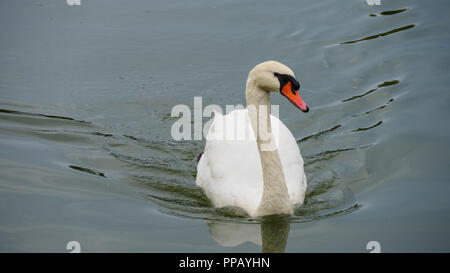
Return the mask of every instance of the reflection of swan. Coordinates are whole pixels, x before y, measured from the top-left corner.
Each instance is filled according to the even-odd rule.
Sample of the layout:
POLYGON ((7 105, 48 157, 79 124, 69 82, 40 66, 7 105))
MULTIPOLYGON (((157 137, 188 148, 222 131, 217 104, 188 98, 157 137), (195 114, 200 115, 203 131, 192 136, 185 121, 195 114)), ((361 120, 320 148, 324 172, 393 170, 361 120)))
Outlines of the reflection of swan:
POLYGON ((221 245, 227 247, 233 247, 237 246, 246 242, 250 242, 260 246, 262 245, 261 234, 261 226, 258 224, 234 223, 226 222, 209 222, 208 225, 211 237, 221 245))
POLYGON ((247 110, 234 110, 227 115, 216 114, 209 130, 205 150, 198 164, 196 184, 201 187, 216 207, 236 206, 244 209, 250 216, 254 217, 275 214, 293 214, 293 204, 303 204, 306 190, 306 178, 303 167, 303 160, 297 143, 289 129, 277 118, 270 114, 270 92, 279 92, 304 112, 308 112, 308 107, 299 95, 298 90, 300 86, 291 69, 281 63, 273 61, 269 61, 260 64, 250 71, 247 82, 246 91, 247 110), (244 134, 244 138, 237 138, 236 134, 240 135, 244 134), (230 139, 230 132, 236 138, 230 139))
POLYGON ((262 224, 216 222, 212 222, 208 223, 209 230, 212 237, 221 245, 227 247, 234 247, 246 242, 250 242, 260 246, 262 246, 262 252, 267 253, 280 252, 284 252, 290 228, 289 219, 288 217, 276 217, 272 218, 263 218, 262 224))

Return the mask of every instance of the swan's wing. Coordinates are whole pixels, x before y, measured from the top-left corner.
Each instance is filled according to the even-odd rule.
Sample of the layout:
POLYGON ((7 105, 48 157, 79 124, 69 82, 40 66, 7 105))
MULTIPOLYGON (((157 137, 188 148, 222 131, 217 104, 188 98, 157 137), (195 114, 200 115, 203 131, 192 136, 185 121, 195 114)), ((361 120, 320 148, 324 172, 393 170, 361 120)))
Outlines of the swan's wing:
POLYGON ((271 115, 271 123, 272 131, 279 154, 284 173, 285 175, 286 183, 291 201, 294 204, 303 204, 305 196, 307 184, 306 177, 304 171, 304 162, 300 152, 300 150, 296 140, 288 128, 276 117, 271 115))
POLYGON ((235 110, 224 116, 219 114, 215 115, 208 133, 204 152, 197 167, 197 177, 196 184, 201 187, 216 207, 233 206, 239 206, 248 212, 250 216, 255 213, 260 202, 262 195, 263 185, 261 164, 254 135, 250 125, 247 110, 235 110))

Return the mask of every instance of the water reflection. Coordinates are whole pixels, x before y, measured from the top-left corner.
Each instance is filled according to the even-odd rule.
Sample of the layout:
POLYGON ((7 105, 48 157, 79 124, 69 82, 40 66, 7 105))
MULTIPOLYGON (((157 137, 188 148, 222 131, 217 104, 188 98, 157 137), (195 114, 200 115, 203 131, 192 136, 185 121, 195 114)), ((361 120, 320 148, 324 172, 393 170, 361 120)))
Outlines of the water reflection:
POLYGON ((264 253, 281 253, 285 252, 288 237, 290 229, 290 216, 278 215, 276 216, 266 216, 262 218, 260 223, 255 224, 247 223, 213 222, 208 222, 209 231, 211 236, 216 242, 225 247, 235 247, 247 242, 250 242, 261 247, 261 251, 264 253))
POLYGON ((259 218, 247 218, 243 216, 237 217, 238 209, 233 208, 223 209, 228 212, 228 217, 212 221, 212 220, 207 221, 210 235, 217 243, 224 247, 236 247, 249 242, 261 247, 261 252, 266 253, 281 253, 285 252, 291 225, 297 223, 313 221, 319 219, 349 213, 361 207, 357 202, 352 191, 349 187, 343 186, 333 187, 334 177, 327 179, 316 179, 308 191, 304 204, 296 207, 294 211, 294 215, 276 215, 266 216, 259 218))

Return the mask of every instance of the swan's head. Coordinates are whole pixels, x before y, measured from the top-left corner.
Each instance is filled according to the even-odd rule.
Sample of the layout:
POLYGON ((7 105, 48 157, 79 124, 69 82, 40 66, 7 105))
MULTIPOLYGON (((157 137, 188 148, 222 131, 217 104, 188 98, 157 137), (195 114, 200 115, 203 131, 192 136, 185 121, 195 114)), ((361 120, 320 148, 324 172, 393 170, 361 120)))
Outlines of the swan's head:
POLYGON ((249 74, 248 81, 251 81, 255 84, 262 90, 270 92, 278 92, 285 97, 298 108, 304 112, 310 111, 307 105, 299 95, 300 84, 296 79, 293 71, 285 65, 276 61, 268 61, 259 64, 252 69, 249 74))

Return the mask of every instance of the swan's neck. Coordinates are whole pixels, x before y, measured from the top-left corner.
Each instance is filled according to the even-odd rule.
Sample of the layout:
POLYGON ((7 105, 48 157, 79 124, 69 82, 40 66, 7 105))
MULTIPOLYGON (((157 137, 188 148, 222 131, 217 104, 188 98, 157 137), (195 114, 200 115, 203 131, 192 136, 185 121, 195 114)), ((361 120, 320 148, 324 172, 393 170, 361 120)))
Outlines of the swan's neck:
POLYGON ((286 185, 285 178, 278 151, 275 144, 271 130, 270 113, 270 93, 261 89, 249 79, 247 83, 246 95, 247 105, 250 120, 254 133, 255 131, 257 145, 261 161, 263 176, 263 196, 257 212, 258 216, 277 214, 291 214, 293 210, 289 197, 286 185))

